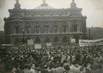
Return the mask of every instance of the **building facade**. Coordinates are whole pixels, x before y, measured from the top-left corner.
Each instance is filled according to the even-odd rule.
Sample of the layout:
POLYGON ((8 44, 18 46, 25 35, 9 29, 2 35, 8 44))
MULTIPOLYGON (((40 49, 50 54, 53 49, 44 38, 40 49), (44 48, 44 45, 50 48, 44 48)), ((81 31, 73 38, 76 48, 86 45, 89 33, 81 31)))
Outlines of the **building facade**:
POLYGON ((86 37, 86 19, 87 17, 82 15, 81 10, 82 12, 82 8, 78 8, 76 5, 75 0, 72 1, 71 6, 70 8, 64 9, 56 9, 50 6, 44 1, 41 5, 34 9, 21 9, 21 7, 19 1, 20 0, 16 0, 16 3, 14 8, 13 9, 9 9, 10 16, 9 17, 4 19, 5 21, 5 28, 4 26, 6 37, 6 42, 10 43, 15 44, 22 42, 27 43, 25 42, 29 39, 32 39, 35 45, 37 43, 42 43, 40 44, 45 45, 47 43, 51 43, 53 45, 66 45, 70 44, 71 37, 72 39, 73 37, 76 41, 77 44, 78 42, 78 40, 86 37))

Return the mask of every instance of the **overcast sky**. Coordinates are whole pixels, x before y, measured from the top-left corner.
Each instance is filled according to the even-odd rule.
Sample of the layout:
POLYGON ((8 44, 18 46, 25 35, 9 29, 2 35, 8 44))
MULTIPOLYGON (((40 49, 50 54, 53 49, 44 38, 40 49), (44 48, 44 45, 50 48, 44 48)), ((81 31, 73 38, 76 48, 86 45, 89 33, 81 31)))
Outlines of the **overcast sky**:
MULTIPOLYGON (((87 26, 90 27, 103 27, 103 0, 76 0, 77 6, 84 9, 83 10, 82 12, 84 16, 85 14, 87 17, 87 26)), ((0 30, 3 30, 4 24, 3 18, 6 17, 8 17, 9 16, 8 9, 12 9, 14 7, 15 1, 16 0, 0 0, 0 30)), ((71 0, 47 0, 47 3, 53 7, 56 8, 69 8, 70 6, 71 0)), ((42 0, 20 0, 21 6, 23 8, 28 9, 26 8, 30 9, 28 8, 32 9, 38 6, 42 3, 42 0)))

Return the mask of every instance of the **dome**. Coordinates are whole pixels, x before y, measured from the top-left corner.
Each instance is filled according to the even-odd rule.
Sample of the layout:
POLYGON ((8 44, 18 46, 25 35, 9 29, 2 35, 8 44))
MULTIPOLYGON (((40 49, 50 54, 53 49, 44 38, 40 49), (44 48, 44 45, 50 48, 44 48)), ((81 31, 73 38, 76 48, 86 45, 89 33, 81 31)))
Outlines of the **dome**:
POLYGON ((36 7, 36 9, 55 9, 49 5, 44 1, 43 2, 40 6, 36 7))
POLYGON ((43 4, 39 6, 35 9, 54 9, 54 8, 48 5, 49 4, 43 5, 43 4))

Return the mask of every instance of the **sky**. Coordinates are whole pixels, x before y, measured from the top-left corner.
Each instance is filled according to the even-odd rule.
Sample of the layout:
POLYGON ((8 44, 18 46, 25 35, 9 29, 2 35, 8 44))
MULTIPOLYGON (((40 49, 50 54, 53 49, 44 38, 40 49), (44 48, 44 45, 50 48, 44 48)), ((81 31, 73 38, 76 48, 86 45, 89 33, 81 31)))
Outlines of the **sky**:
MULTIPOLYGON (((77 5, 78 6, 76 7, 83 8, 83 11, 82 12, 84 16, 87 16, 87 27, 103 27, 103 0, 75 0, 77 5)), ((8 9, 12 9, 14 6, 16 0, 0 0, 0 30, 4 30, 4 20, 3 22, 4 17, 8 17, 9 15, 8 9)), ((46 0, 47 3, 51 6, 55 8, 69 8, 70 6, 70 4, 72 0, 46 0)), ((42 0, 20 0, 21 8, 26 9, 34 9, 34 8, 39 6, 42 2, 42 0)))

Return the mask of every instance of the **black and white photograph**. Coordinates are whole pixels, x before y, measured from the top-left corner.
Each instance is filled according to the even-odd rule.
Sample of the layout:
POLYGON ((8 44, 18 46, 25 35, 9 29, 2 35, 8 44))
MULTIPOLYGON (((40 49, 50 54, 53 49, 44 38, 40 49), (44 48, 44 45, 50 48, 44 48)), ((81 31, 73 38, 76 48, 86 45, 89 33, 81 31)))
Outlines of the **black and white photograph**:
POLYGON ((0 73, 103 73, 103 0, 0 0, 0 73))

